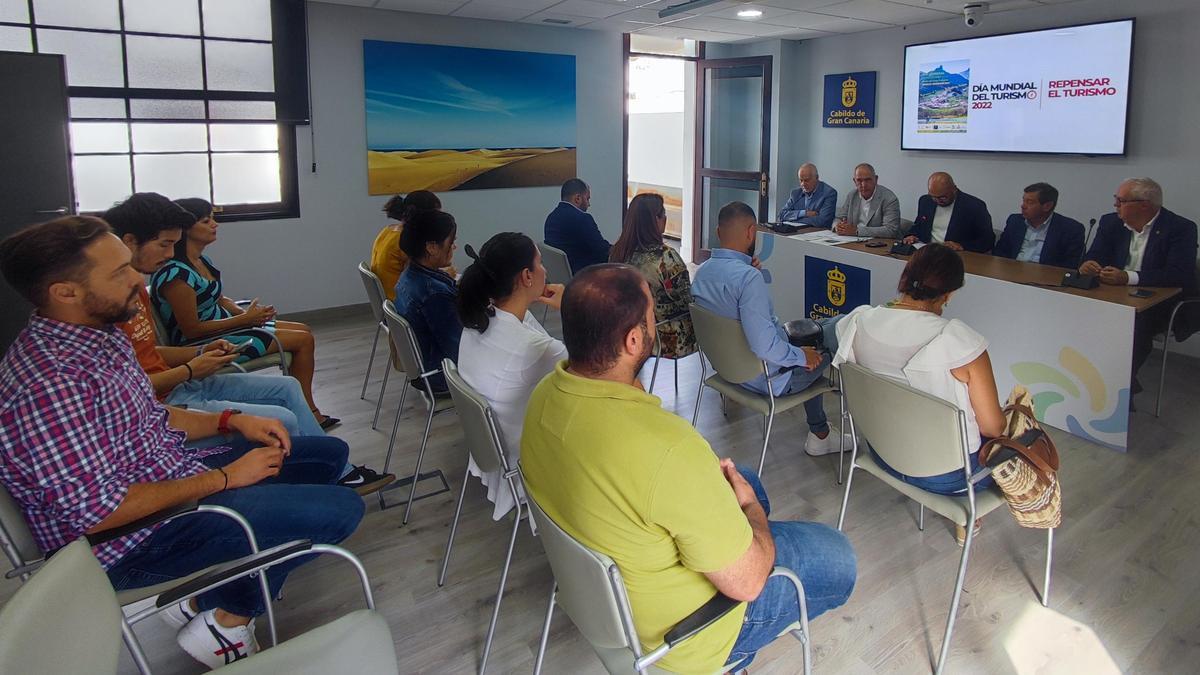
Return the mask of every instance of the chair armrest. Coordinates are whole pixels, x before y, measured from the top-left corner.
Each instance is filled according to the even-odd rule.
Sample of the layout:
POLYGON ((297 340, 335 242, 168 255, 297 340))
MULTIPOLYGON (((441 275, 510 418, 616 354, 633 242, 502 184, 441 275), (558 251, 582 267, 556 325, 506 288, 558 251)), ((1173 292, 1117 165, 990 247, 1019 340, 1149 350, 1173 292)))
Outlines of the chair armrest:
POLYGON ((196 578, 175 587, 159 595, 155 603, 158 608, 167 607, 182 600, 222 585, 228 582, 257 572, 287 559, 294 554, 311 550, 313 544, 308 540, 296 540, 219 565, 212 570, 196 578))
POLYGON ((719 592, 699 608, 679 622, 665 634, 664 641, 668 646, 673 648, 681 642, 697 634, 717 621, 743 603, 730 598, 719 592))
POLYGON ((108 542, 169 520, 184 514, 194 512, 198 507, 198 503, 193 500, 175 506, 166 508, 121 526, 86 535, 89 545, 96 546, 108 542))

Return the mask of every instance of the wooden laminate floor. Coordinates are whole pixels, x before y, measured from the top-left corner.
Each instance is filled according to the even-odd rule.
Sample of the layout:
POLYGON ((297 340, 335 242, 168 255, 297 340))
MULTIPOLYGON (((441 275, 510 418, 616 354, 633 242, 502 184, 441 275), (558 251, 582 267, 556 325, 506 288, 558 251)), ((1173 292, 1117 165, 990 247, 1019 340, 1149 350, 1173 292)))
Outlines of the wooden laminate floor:
MULTIPOLYGON (((1121 454, 1054 432, 1062 457, 1065 517, 1057 536, 1050 609, 1038 605, 1045 539, 1041 531, 1021 530, 1002 509, 988 517, 973 549, 948 668, 952 673, 1195 673, 1200 659, 1200 591, 1195 576, 1200 564, 1200 504, 1195 483, 1200 471, 1195 439, 1200 426, 1200 367, 1190 359, 1173 357, 1168 390, 1171 398, 1161 420, 1143 411, 1134 415, 1131 452, 1121 454)), ((360 556, 370 574, 378 607, 390 623, 403 673, 468 673, 476 671, 509 531, 509 521, 493 522, 480 485, 471 479, 446 587, 438 588, 435 581, 467 458, 454 412, 435 417, 425 467, 443 469, 454 491, 416 502, 410 524, 401 526, 402 508, 381 511, 372 497, 360 528, 344 545, 360 556)), ((959 553, 949 523, 931 515, 923 533, 916 529, 916 506, 868 475, 858 473, 845 528, 858 553, 858 584, 848 604, 813 621, 815 671, 831 673, 929 673, 943 633, 959 553)), ((384 364, 377 360, 366 402, 358 398, 374 327, 364 311, 313 323, 318 337, 317 399, 323 410, 344 419, 336 433, 350 444, 353 461, 380 467, 401 388, 395 377, 385 396, 379 431, 369 428, 384 364)), ((796 410, 777 419, 764 475, 776 518, 836 523, 843 489, 834 484, 837 455, 816 459, 803 454, 804 412, 796 410)), ((538 541, 522 526, 489 667, 493 673, 531 672, 551 577, 538 541)), ((330 558, 310 564, 292 574, 276 612, 284 639, 363 605, 355 577, 344 564, 330 558)), ((717 452, 751 465, 762 440, 760 418, 733 405, 723 418, 717 395, 706 394, 698 427, 717 452)), ((547 673, 601 673, 601 664, 565 616, 558 615, 553 625, 546 666, 547 673)), ((166 626, 153 618, 136 627, 157 673, 194 673, 202 669, 179 650, 166 626)), ((656 389, 667 407, 690 419, 700 369, 694 356, 680 363, 678 394, 673 391, 670 362, 662 364, 656 389)), ((393 470, 408 474, 415 461, 425 414, 411 395, 401 418, 393 470)), ((799 673, 800 643, 784 638, 763 651, 751 670, 756 673, 799 673)), ((0 582, 0 600, 15 591, 15 581, 0 582)), ((1144 394, 1136 401, 1143 410, 1152 410, 1152 396, 1144 394)), ((122 672, 133 672, 132 663, 123 655, 122 672)), ((548 328, 557 333, 557 317, 552 311, 548 328)), ((832 419, 838 403, 826 397, 832 419)), ((1152 390, 1157 374, 1142 378, 1152 390)))

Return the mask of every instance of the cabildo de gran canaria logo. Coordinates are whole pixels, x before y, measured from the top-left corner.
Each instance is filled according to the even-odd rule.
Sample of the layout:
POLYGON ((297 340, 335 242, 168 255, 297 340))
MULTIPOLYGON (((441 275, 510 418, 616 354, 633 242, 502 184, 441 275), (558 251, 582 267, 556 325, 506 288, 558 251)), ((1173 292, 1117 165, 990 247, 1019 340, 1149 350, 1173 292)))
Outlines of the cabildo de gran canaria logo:
POLYGON ((842 83, 842 92, 841 97, 842 105, 847 108, 854 107, 857 101, 857 93, 858 83, 852 76, 848 76, 842 83))
POLYGON ((1054 407, 1070 398, 1077 401, 1086 399, 1092 419, 1082 420, 1070 413, 1065 415, 1065 426, 1070 433, 1116 449, 1125 449, 1124 436, 1128 428, 1129 388, 1119 389, 1115 401, 1110 401, 1107 387, 1102 375, 1092 362, 1074 348, 1064 346, 1059 353, 1060 369, 1042 362, 1017 362, 1010 367, 1013 377, 1033 393, 1034 412, 1037 419, 1046 420, 1046 416, 1054 407))
POLYGON ((827 297, 830 303, 836 307, 841 307, 846 302, 846 275, 835 266, 827 274, 827 297))

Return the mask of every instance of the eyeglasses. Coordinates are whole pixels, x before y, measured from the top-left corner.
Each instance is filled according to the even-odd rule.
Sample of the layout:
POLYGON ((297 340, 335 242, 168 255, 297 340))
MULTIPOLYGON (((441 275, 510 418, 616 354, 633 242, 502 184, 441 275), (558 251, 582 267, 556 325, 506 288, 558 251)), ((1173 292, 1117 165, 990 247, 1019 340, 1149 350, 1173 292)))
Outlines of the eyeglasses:
POLYGON ((1113 195, 1114 204, 1118 205, 1122 205, 1130 203, 1139 202, 1144 202, 1148 201, 1147 199, 1135 198, 1121 198, 1117 195, 1113 195))

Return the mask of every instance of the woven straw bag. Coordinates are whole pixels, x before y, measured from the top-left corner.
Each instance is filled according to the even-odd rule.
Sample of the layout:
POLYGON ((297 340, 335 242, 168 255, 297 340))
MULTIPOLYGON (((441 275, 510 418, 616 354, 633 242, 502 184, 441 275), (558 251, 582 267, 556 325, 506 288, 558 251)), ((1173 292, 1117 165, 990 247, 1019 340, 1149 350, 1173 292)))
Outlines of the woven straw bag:
POLYGON ((992 475, 1004 495, 1013 516, 1022 527, 1043 529, 1058 527, 1061 523, 1061 486, 1058 480, 1059 457, 1053 442, 1034 418, 1032 410, 1032 397, 1027 389, 1019 385, 1014 388, 1005 405, 1006 428, 1003 435, 987 442, 980 450, 979 461, 993 469, 992 475))

